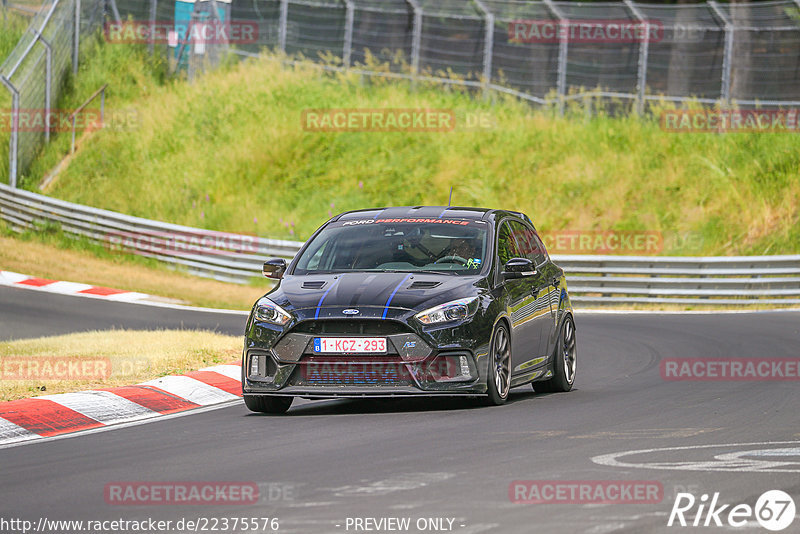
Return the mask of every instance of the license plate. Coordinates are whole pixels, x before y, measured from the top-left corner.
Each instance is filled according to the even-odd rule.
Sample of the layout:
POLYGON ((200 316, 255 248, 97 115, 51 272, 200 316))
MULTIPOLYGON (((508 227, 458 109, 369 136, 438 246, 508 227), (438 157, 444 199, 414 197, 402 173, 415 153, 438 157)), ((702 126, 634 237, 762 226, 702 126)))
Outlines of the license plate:
POLYGON ((373 338, 361 337, 357 338, 331 337, 324 337, 320 338, 314 338, 314 353, 384 353, 387 351, 386 346, 386 338, 373 338))

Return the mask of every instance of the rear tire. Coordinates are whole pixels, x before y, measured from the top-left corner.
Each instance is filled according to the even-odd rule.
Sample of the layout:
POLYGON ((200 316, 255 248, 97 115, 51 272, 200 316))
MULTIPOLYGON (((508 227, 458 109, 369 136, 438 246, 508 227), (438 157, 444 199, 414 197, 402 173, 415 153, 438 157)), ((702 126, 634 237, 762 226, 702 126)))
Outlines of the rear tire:
POLYGON ((491 338, 490 343, 487 382, 487 397, 485 398, 487 405, 501 405, 506 402, 510 391, 511 375, 511 352, 510 339, 507 327, 501 323, 495 329, 491 338))
POLYGON ((562 325, 555 351, 553 368, 554 374, 552 378, 546 381, 536 382, 532 384, 534 390, 538 393, 567 392, 571 390, 576 376, 577 357, 575 331, 574 324, 572 317, 568 316, 562 325))
POLYGON ((285 413, 291 406, 294 397, 288 396, 270 396, 262 395, 260 396, 244 395, 244 401, 248 409, 254 412, 260 413, 281 414, 285 413))

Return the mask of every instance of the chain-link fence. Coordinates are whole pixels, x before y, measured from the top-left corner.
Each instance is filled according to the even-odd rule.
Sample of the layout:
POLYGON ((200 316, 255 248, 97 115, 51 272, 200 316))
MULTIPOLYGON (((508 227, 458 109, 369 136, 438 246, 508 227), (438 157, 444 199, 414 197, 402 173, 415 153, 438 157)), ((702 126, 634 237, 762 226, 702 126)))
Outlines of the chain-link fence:
POLYGON ((256 53, 266 47, 312 59, 335 58, 344 67, 353 67, 369 75, 386 75, 385 68, 370 68, 376 62, 390 62, 392 74, 508 92, 535 103, 563 105, 567 100, 595 96, 638 102, 640 112, 652 100, 682 101, 695 100, 706 104, 735 102, 741 106, 792 106, 800 104, 800 0, 786 0, 752 3, 647 4, 630 1, 595 3, 505 0, 232 0, 231 18, 258 22, 258 41, 236 44, 232 50, 243 55, 256 53))
POLYGON ((50 136, 49 124, 35 124, 30 121, 31 116, 46 121, 50 121, 50 111, 57 100, 64 80, 71 67, 77 72, 78 50, 81 37, 93 31, 102 23, 104 0, 54 0, 45 2, 33 17, 27 30, 15 48, 0 66, 0 83, 7 89, 11 107, 3 106, 3 124, 9 126, 9 184, 15 187, 18 170, 25 169, 33 161, 42 145, 48 141, 50 136))
MULTIPOLYGON (((785 107, 800 105, 800 0, 785 0, 750 3, 646 4, 631 1, 584 3, 543 0, 48 0, 15 51, 0 68, 0 81, 8 88, 16 108, 50 106, 76 51, 76 18, 80 19, 80 34, 98 27, 105 5, 115 20, 148 26, 220 26, 231 34, 210 40, 179 33, 164 47, 177 68, 187 67, 191 79, 196 69, 218 63, 228 50, 244 57, 269 49, 318 61, 327 69, 349 68, 365 75, 388 76, 468 86, 480 90, 505 92, 537 104, 564 106, 571 100, 602 98, 628 102, 642 112, 650 101, 696 101, 707 104, 785 107), (180 23, 179 12, 191 4, 191 15, 180 23), (254 30, 235 35, 237 24, 254 30)), ((17 169, 25 169, 47 138, 48 132, 11 132, 11 185, 15 183, 17 169)), ((154 54, 164 43, 150 36, 149 48, 154 54)))

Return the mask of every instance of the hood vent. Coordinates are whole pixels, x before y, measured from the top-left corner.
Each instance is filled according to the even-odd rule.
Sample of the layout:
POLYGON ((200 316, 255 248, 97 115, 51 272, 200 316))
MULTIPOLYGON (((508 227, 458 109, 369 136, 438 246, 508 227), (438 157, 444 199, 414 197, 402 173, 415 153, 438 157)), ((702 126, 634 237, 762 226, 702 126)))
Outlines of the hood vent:
POLYGON ((438 286, 442 283, 438 281, 414 281, 407 289, 431 289, 438 286))
POLYGON ((320 289, 325 286, 326 282, 327 281, 305 281, 307 282, 303 282, 301 287, 304 289, 320 289))

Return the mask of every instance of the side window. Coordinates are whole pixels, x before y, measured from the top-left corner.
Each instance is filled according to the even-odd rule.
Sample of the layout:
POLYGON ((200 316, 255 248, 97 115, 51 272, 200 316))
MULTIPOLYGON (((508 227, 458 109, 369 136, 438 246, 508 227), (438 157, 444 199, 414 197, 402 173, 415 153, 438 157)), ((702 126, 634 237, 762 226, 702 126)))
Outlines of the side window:
POLYGON ((320 262, 322 258, 324 253, 328 247, 329 241, 325 241, 321 247, 316 251, 308 261, 308 263, 305 269, 314 271, 320 269, 320 262))
POLYGON ((539 252, 539 256, 536 256, 541 258, 541 260, 535 264, 538 266, 540 265, 549 259, 546 248, 539 236, 534 232, 532 232, 532 236, 536 243, 536 248, 539 252))
POLYGON ((522 256, 532 261, 536 267, 545 262, 547 258, 544 246, 541 241, 531 229, 521 223, 515 221, 511 221, 512 233, 517 243, 522 256))
POLYGON ((503 222, 498 233, 497 252, 499 260, 500 268, 512 258, 521 256, 519 249, 510 229, 508 222, 503 222))

